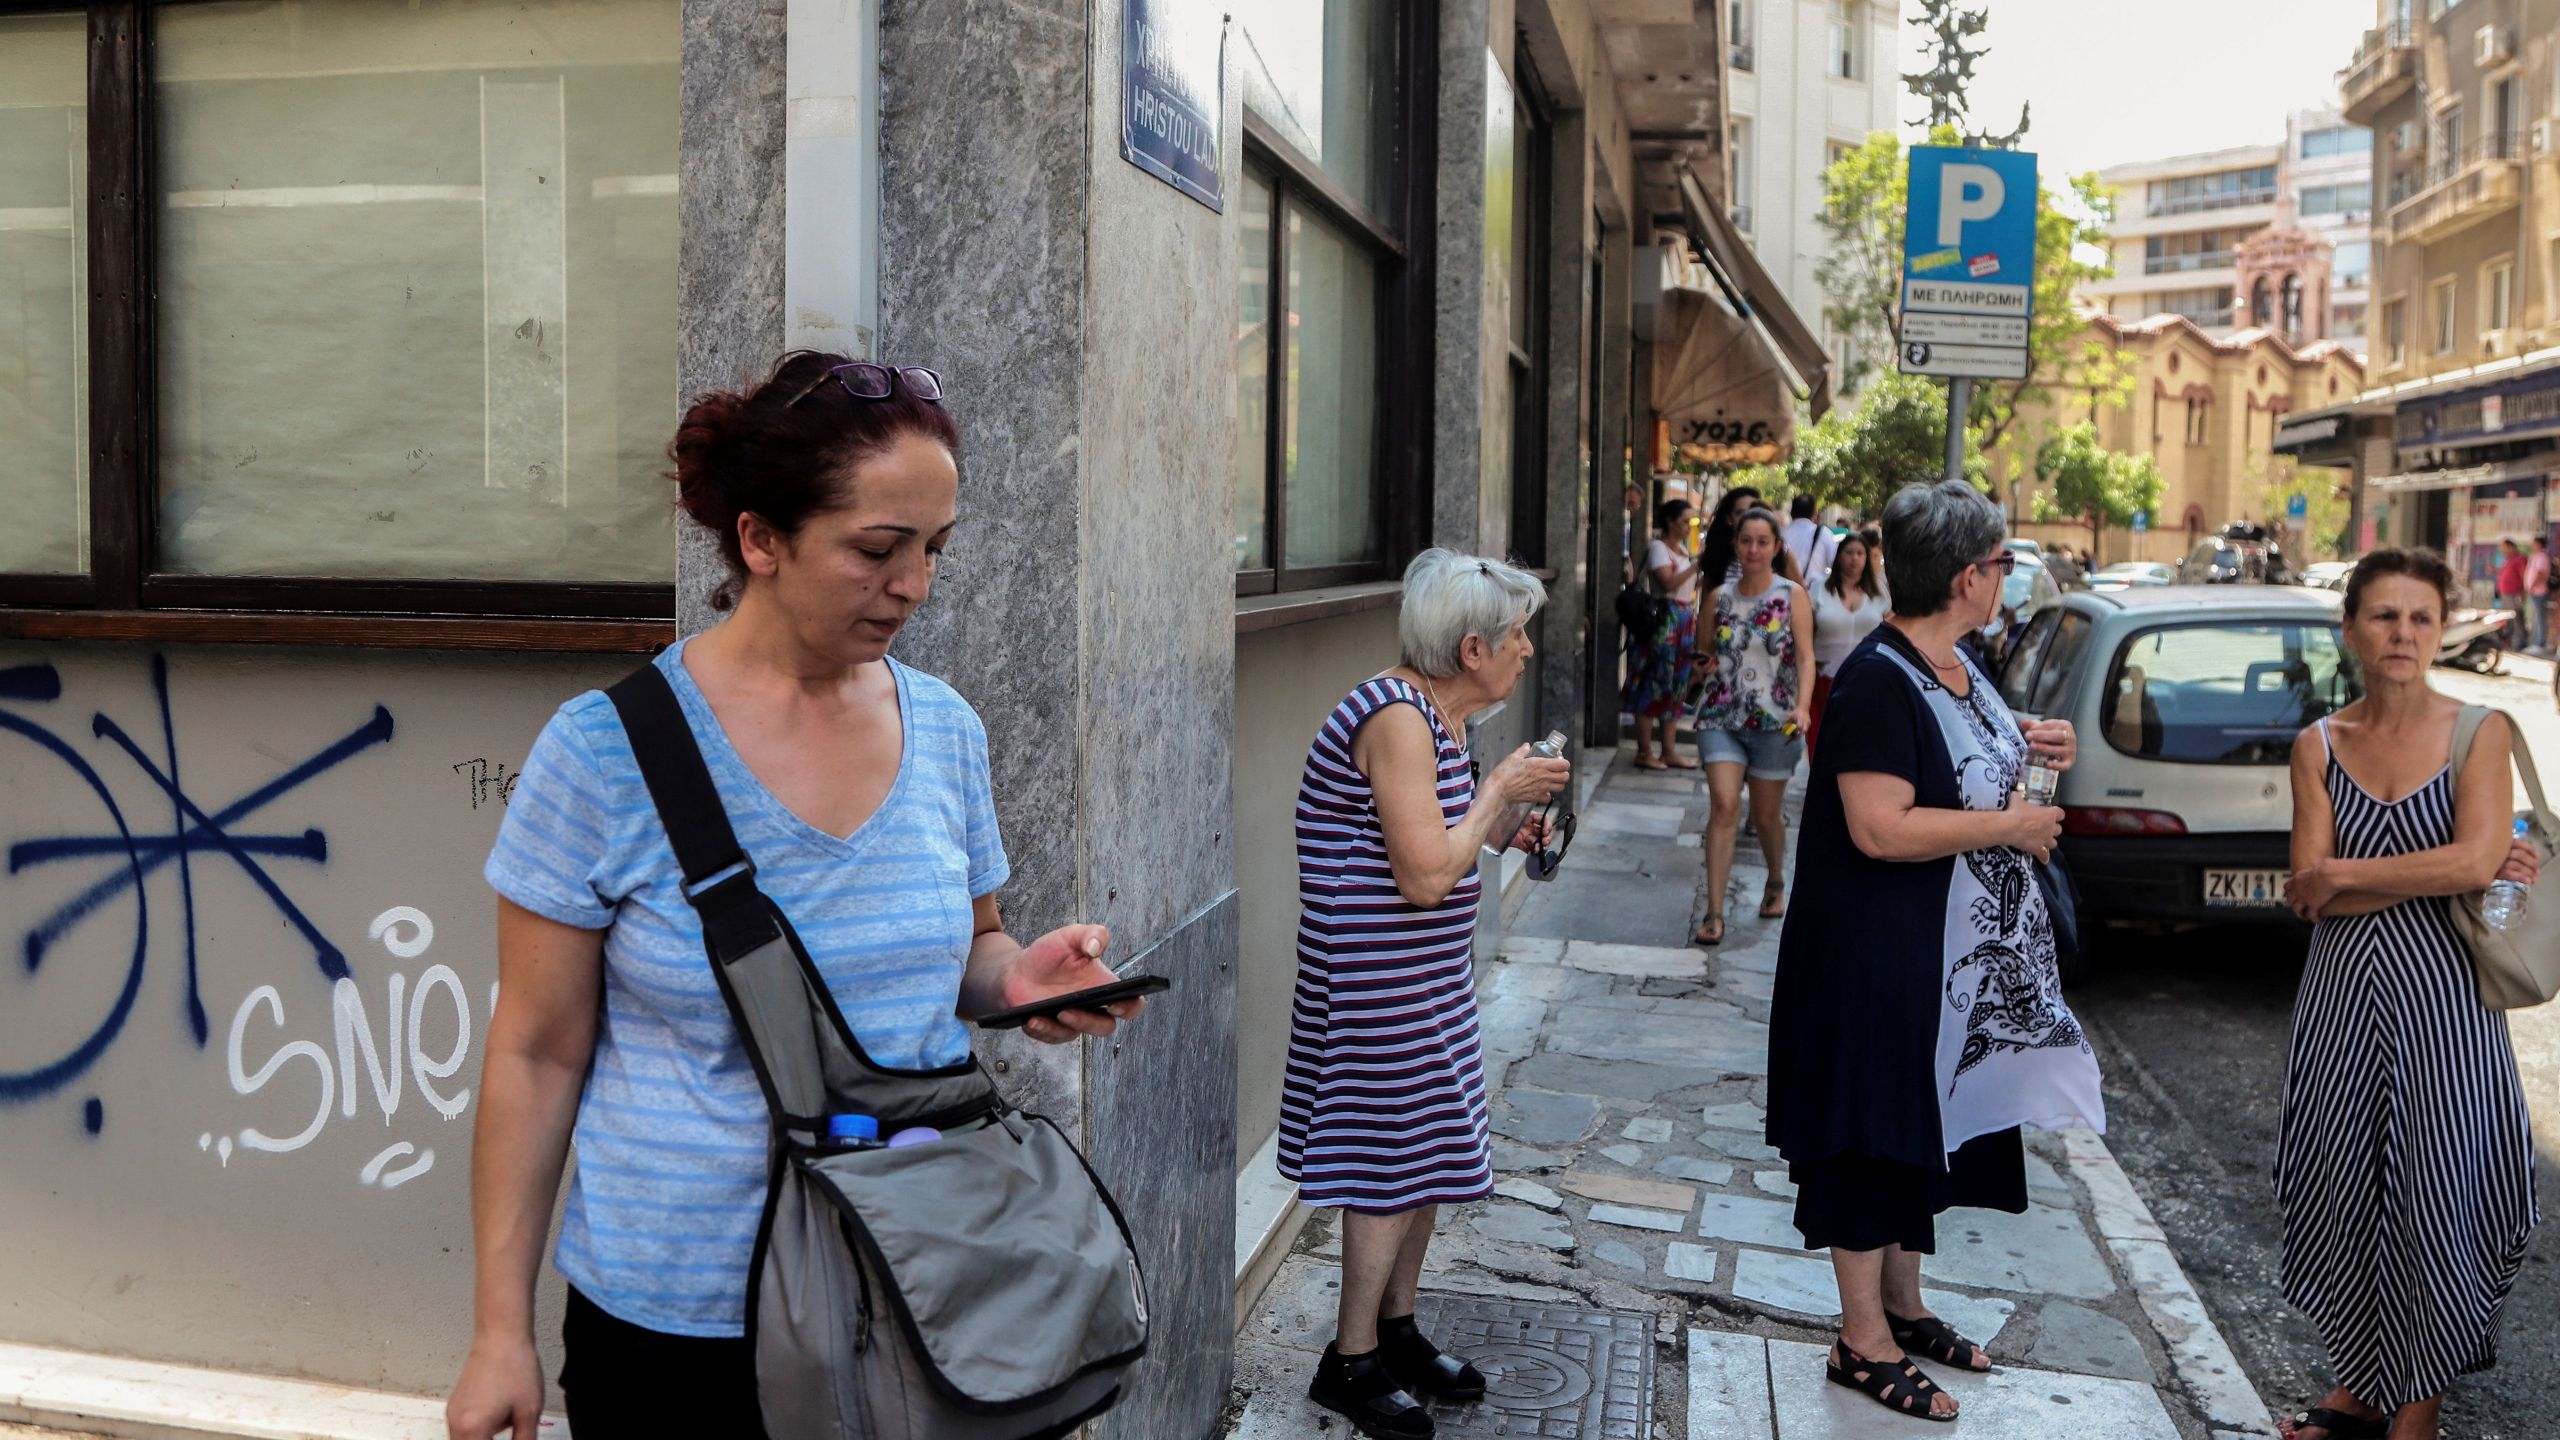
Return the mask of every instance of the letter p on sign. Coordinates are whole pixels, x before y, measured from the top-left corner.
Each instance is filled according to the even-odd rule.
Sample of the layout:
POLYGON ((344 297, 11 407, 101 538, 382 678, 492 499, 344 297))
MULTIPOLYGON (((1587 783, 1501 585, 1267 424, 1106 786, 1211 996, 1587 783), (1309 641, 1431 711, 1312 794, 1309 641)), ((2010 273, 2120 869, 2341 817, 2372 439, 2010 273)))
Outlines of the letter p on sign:
POLYGON ((1991 219, 1999 213, 2005 201, 2005 185, 1998 173, 1986 165, 1953 162, 1941 168, 1937 242, 1942 247, 1960 246, 1963 223, 1991 219))

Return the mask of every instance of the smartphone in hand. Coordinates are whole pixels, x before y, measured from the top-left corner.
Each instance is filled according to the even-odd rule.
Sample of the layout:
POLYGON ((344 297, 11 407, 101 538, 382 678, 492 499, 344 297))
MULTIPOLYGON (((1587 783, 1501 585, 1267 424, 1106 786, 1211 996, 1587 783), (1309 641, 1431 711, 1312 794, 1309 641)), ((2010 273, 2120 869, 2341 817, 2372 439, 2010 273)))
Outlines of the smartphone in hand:
POLYGON ((1169 978, 1152 975, 1135 975, 1100 986, 1049 997, 979 1017, 974 1023, 980 1028, 989 1030, 1016 1029, 1034 1017, 1056 1019, 1062 1011, 1074 1009, 1099 1010, 1114 1002, 1160 993, 1172 987, 1169 978))

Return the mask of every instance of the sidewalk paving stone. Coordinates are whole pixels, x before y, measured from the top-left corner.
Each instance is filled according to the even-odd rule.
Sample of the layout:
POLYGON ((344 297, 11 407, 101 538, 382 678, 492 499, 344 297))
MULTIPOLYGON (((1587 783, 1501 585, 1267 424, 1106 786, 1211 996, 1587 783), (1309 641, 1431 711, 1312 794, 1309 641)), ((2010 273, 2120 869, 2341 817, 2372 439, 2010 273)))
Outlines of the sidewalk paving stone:
POLYGON ((1698 1017, 1580 1006, 1563 1009, 1549 1028, 1546 1047, 1594 1059, 1707 1068, 1725 1074, 1762 1075, 1766 1068, 1767 1026, 1747 1019, 1733 1019, 1712 1027, 1702 1027, 1698 1017))
MULTIPOLYGON (((2180 1433, 2151 1385, 2143 1382, 2007 1367, 1986 1375, 1965 1374, 1940 1365, 1929 1372, 1964 1406, 1959 1430, 1980 1437, 2072 1436, 2105 1437, 2109 1440, 2176 1440, 2180 1433)), ((1866 1397, 1825 1380, 1825 1345, 1773 1340, 1768 1343, 1768 1378, 1774 1402, 1774 1434, 1788 1440, 1911 1440, 1916 1422, 1893 1414, 1866 1397)), ((1721 1432, 1692 1432, 1700 1438, 1721 1432)))
POLYGON ((1793 1224, 1793 1205, 1785 1201, 1737 1195, 1715 1194, 1704 1198, 1698 1230, 1702 1237, 1789 1251, 1800 1249, 1802 1237, 1793 1224))
POLYGON ((2038 1314, 2038 1338, 2027 1359, 2045 1368, 2149 1382, 2154 1369, 2148 1354, 2134 1331, 2116 1319, 2071 1303, 2058 1301, 2045 1305, 2038 1314))
POLYGON ((1682 806, 1602 800, 1581 811, 1578 828, 1583 831, 1613 831, 1668 839, 1680 833, 1682 806))
POLYGON ((1643 1143, 1662 1143, 1670 1140, 1674 1132, 1671 1122, 1666 1118, 1650 1116, 1641 1116, 1629 1120, 1621 1130, 1622 1138, 1643 1143))
POLYGON ((1594 1222, 1675 1234, 1682 1233, 1686 1227, 1686 1218, 1684 1214, 1639 1208, 1620 1204, 1596 1203, 1589 1208, 1588 1218, 1594 1222))
POLYGON ((1550 1051, 1536 1054, 1514 1066, 1510 1083, 1542 1089, 1596 1095, 1615 1099, 1648 1100, 1672 1091, 1696 1088, 1719 1080, 1724 1072, 1696 1066, 1675 1066, 1599 1060, 1550 1051))
MULTIPOLYGON (((1821 1321, 1834 1320, 1840 1312, 1831 1263, 1822 1255, 1746 1250, 1738 1252, 1732 1293, 1738 1298, 1821 1321)), ((1990 1348, 2018 1310, 2016 1302, 1999 1298, 1964 1295, 1923 1284, 1922 1296, 1929 1309, 1976 1343, 1990 1348)))
POLYGON ((1503 1243, 1535 1246, 1560 1252, 1575 1250, 1576 1241, 1571 1225, 1563 1216, 1516 1205, 1489 1205, 1467 1216, 1468 1227, 1481 1237, 1503 1243))
POLYGON ((1683 1215, 1698 1203, 1698 1192, 1690 1185, 1573 1171, 1558 1177, 1557 1184, 1562 1188, 1589 1199, 1677 1212, 1683 1215))
POLYGON ((1626 944, 1607 944, 1576 940, 1567 943, 1562 964, 1569 968, 1627 978, 1672 978, 1694 980, 1701 978, 1703 970, 1701 956, 1696 949, 1626 944))
POLYGON ((1711 1186, 1721 1186, 1731 1183, 1736 1168, 1728 1162, 1704 1160, 1684 1155, 1672 1155, 1657 1161, 1654 1168, 1657 1172, 1683 1180, 1711 1186))
POLYGON ((1493 1193, 1498 1196, 1519 1201, 1549 1212, 1560 1212, 1564 1206, 1562 1196, 1554 1189, 1526 1178, 1514 1177, 1495 1184, 1493 1193))
POLYGON ((2076 1299, 2097 1299, 2115 1294, 2118 1288, 2107 1263, 2078 1216, 2069 1210, 2031 1202, 2024 1215, 1973 1209, 1948 1212, 1938 1224, 1939 1251, 1929 1269, 1935 1278, 1965 1286, 2076 1299))
POLYGON ((1598 1262, 1642 1274, 1648 1269, 1644 1257, 1632 1247, 1620 1241, 1610 1240, 1598 1242, 1592 1249, 1592 1257, 1598 1262))
POLYGON ((1593 1096, 1542 1091, 1513 1086, 1504 1090, 1496 1107, 1491 1128, 1500 1133, 1529 1144, 1550 1145, 1577 1142, 1587 1134, 1601 1112, 1598 1101, 1593 1096))
POLYGON ((1621 1142, 1601 1147, 1597 1153, 1624 1167, 1633 1168, 1641 1164, 1645 1153, 1639 1144, 1621 1142))
POLYGON ((1717 1271, 1717 1253, 1706 1247, 1686 1242, 1674 1241, 1667 1247, 1664 1270, 1672 1278, 1710 1284, 1715 1280, 1717 1271))

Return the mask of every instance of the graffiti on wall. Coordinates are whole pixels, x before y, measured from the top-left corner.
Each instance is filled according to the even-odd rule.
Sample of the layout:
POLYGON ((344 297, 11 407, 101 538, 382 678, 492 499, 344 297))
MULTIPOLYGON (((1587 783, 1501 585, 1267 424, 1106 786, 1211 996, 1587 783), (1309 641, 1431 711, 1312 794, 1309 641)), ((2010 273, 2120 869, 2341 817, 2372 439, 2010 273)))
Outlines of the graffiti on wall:
MULTIPOLYGON (((470 1088, 453 1084, 470 1055, 475 1007, 458 972, 440 962, 388 974, 370 996, 341 948, 296 900, 293 886, 329 862, 330 838, 322 828, 278 822, 310 785, 393 740, 394 717, 380 704, 309 753, 280 757, 271 772, 230 796, 206 796, 180 768, 182 730, 165 657, 152 658, 148 682, 156 711, 134 727, 111 713, 66 707, 61 672, 49 663, 0 668, 0 750, 28 747, 71 804, 17 820, 8 839, 6 878, 65 875, 48 901, 23 913, 0 907, 16 935, 17 980, 30 985, 52 968, 106 957, 122 976, 67 992, 98 997, 95 1013, 44 1016, 42 1053, 30 1058, 0 1054, 0 1112, 72 1096, 132 1026, 156 952, 182 961, 175 988, 180 1032, 210 1059, 217 1043, 204 994, 230 988, 209 971, 198 923, 200 886, 243 885, 288 939, 288 968, 315 977, 307 989, 258 983, 232 1009, 218 1049, 231 1095, 248 1100, 292 1077, 264 1106, 317 1087, 317 1107, 200 1135, 196 1146, 227 1167, 237 1153, 290 1154, 313 1143, 333 1119, 351 1120, 368 1107, 388 1126, 412 1090, 421 1104, 409 1112, 453 1120, 469 1106, 470 1088)), ((396 961, 424 960, 434 940, 434 922, 421 910, 401 904, 374 916, 366 937, 396 961)), ((435 1153, 403 1139, 386 1146, 360 1168, 360 1183, 389 1190, 430 1170, 435 1153)), ((77 1099, 83 1129, 99 1136, 109 1119, 98 1094, 77 1099)))

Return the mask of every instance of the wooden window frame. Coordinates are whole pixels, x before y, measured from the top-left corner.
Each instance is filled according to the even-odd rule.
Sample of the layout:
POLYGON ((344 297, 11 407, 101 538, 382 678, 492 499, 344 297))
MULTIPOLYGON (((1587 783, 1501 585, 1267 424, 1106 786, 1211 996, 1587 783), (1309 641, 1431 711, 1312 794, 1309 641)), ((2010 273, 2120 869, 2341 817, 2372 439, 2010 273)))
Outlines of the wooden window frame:
POLYGON ((1428 533, 1431 472, 1430 411, 1434 307, 1426 218, 1435 213, 1437 8, 1420 0, 1397 0, 1390 30, 1399 92, 1383 128, 1390 214, 1380 215, 1247 105, 1242 113, 1245 168, 1268 177, 1273 192, 1268 306, 1269 315, 1263 499, 1265 550, 1262 565, 1235 570, 1235 595, 1242 597, 1331 588, 1393 578, 1428 533), (1285 456, 1288 224, 1293 207, 1302 207, 1363 245, 1378 268, 1378 420, 1372 491, 1379 551, 1374 559, 1321 566, 1288 566, 1285 456))
POLYGON ((0 638, 97 638, 623 651, 654 648, 673 638, 674 585, 666 583, 192 575, 163 570, 159 555, 155 323, 158 265, 152 198, 157 192, 152 26, 158 7, 191 0, 89 0, 84 4, 0 0, 0 14, 86 16, 88 346, 89 568, 86 574, 0 573, 0 638))

